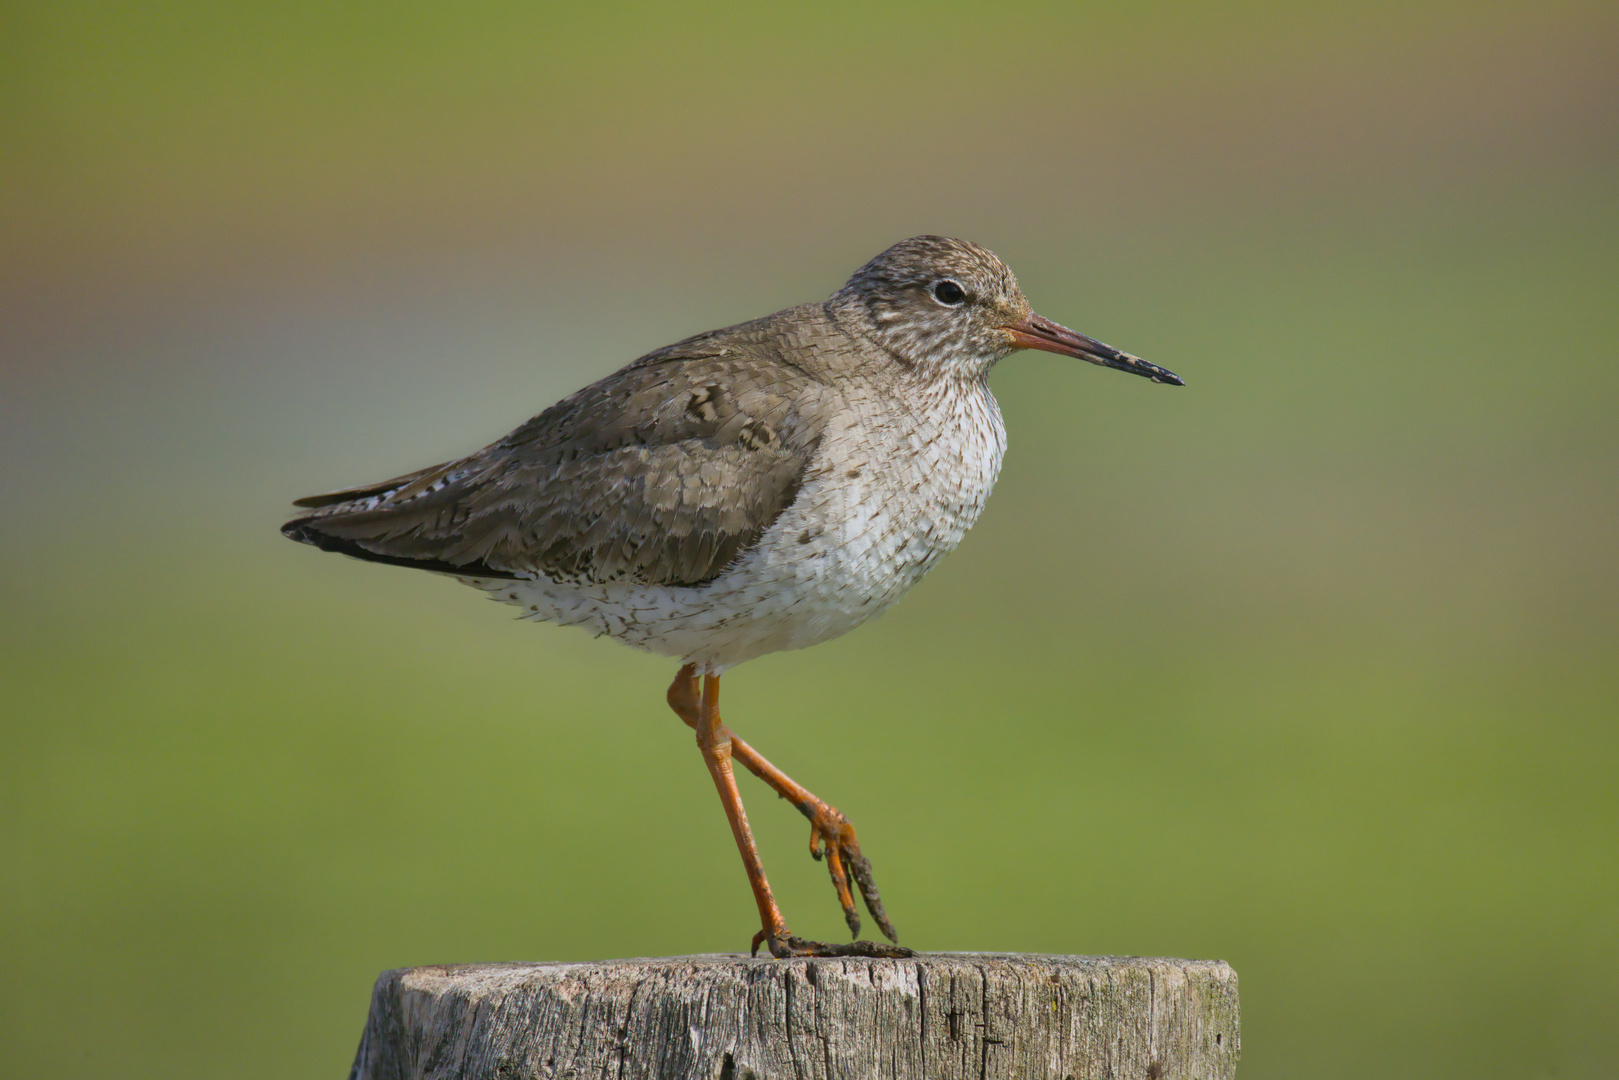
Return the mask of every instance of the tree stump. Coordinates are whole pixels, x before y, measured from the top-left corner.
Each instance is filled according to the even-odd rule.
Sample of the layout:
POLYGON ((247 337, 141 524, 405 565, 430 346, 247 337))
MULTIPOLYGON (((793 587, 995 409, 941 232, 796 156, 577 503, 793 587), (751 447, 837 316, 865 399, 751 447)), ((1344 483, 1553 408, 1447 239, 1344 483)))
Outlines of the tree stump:
POLYGON ((995 954, 921 954, 909 959, 760 959, 723 955, 578 963, 435 966, 385 972, 378 981, 350 1080, 571 1078, 749 1080, 1050 1077, 1056 1080, 1198 1080, 1233 1077, 1240 1051, 1237 976, 1223 961, 995 954))

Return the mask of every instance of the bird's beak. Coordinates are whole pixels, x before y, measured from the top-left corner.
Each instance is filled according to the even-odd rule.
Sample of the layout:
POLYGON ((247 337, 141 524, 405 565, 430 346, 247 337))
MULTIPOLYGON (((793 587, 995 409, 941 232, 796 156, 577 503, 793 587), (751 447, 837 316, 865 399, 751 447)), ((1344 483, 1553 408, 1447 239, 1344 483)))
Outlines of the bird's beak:
POLYGON ((1182 386, 1185 382, 1174 373, 1076 332, 1032 312, 1026 319, 999 327, 1007 333, 1015 348, 1037 349, 1082 359, 1095 364, 1140 375, 1159 383, 1182 386))

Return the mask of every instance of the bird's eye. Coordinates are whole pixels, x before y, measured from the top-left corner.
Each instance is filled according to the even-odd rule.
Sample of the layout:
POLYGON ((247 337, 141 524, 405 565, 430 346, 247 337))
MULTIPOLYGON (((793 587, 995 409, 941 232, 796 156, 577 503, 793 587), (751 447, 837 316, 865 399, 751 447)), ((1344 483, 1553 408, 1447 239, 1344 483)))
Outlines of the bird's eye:
POLYGON ((931 292, 935 300, 946 306, 952 307, 959 306, 966 298, 967 294, 961 285, 952 279, 942 279, 933 286, 931 292))

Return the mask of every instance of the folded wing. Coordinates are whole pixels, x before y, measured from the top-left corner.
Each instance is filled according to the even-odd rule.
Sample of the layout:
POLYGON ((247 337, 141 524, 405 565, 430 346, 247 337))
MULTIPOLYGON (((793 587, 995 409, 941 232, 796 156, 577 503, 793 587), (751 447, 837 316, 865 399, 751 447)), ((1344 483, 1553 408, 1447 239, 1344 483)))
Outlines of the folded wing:
POLYGON ((754 543, 795 497, 821 434, 828 389, 794 369, 765 364, 734 348, 695 353, 676 347, 656 353, 560 402, 496 443, 468 457, 387 481, 298 500, 315 511, 288 523, 282 531, 293 539, 374 561, 476 577, 522 578, 537 575, 575 583, 705 584, 754 543))

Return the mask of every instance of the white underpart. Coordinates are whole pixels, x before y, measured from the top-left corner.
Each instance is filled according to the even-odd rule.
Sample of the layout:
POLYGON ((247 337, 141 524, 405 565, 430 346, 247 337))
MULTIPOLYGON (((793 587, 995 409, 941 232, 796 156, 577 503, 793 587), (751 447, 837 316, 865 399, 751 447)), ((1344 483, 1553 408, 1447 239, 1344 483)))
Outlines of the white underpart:
POLYGON ((659 654, 695 662, 714 672, 771 652, 806 647, 844 634, 888 609, 958 543, 980 514, 998 474, 1006 436, 997 405, 982 379, 918 382, 904 386, 904 400, 880 397, 870 389, 856 391, 824 437, 796 499, 757 543, 708 585, 691 588, 625 584, 578 585, 542 579, 515 581, 461 578, 524 610, 524 616, 583 628, 659 654))

